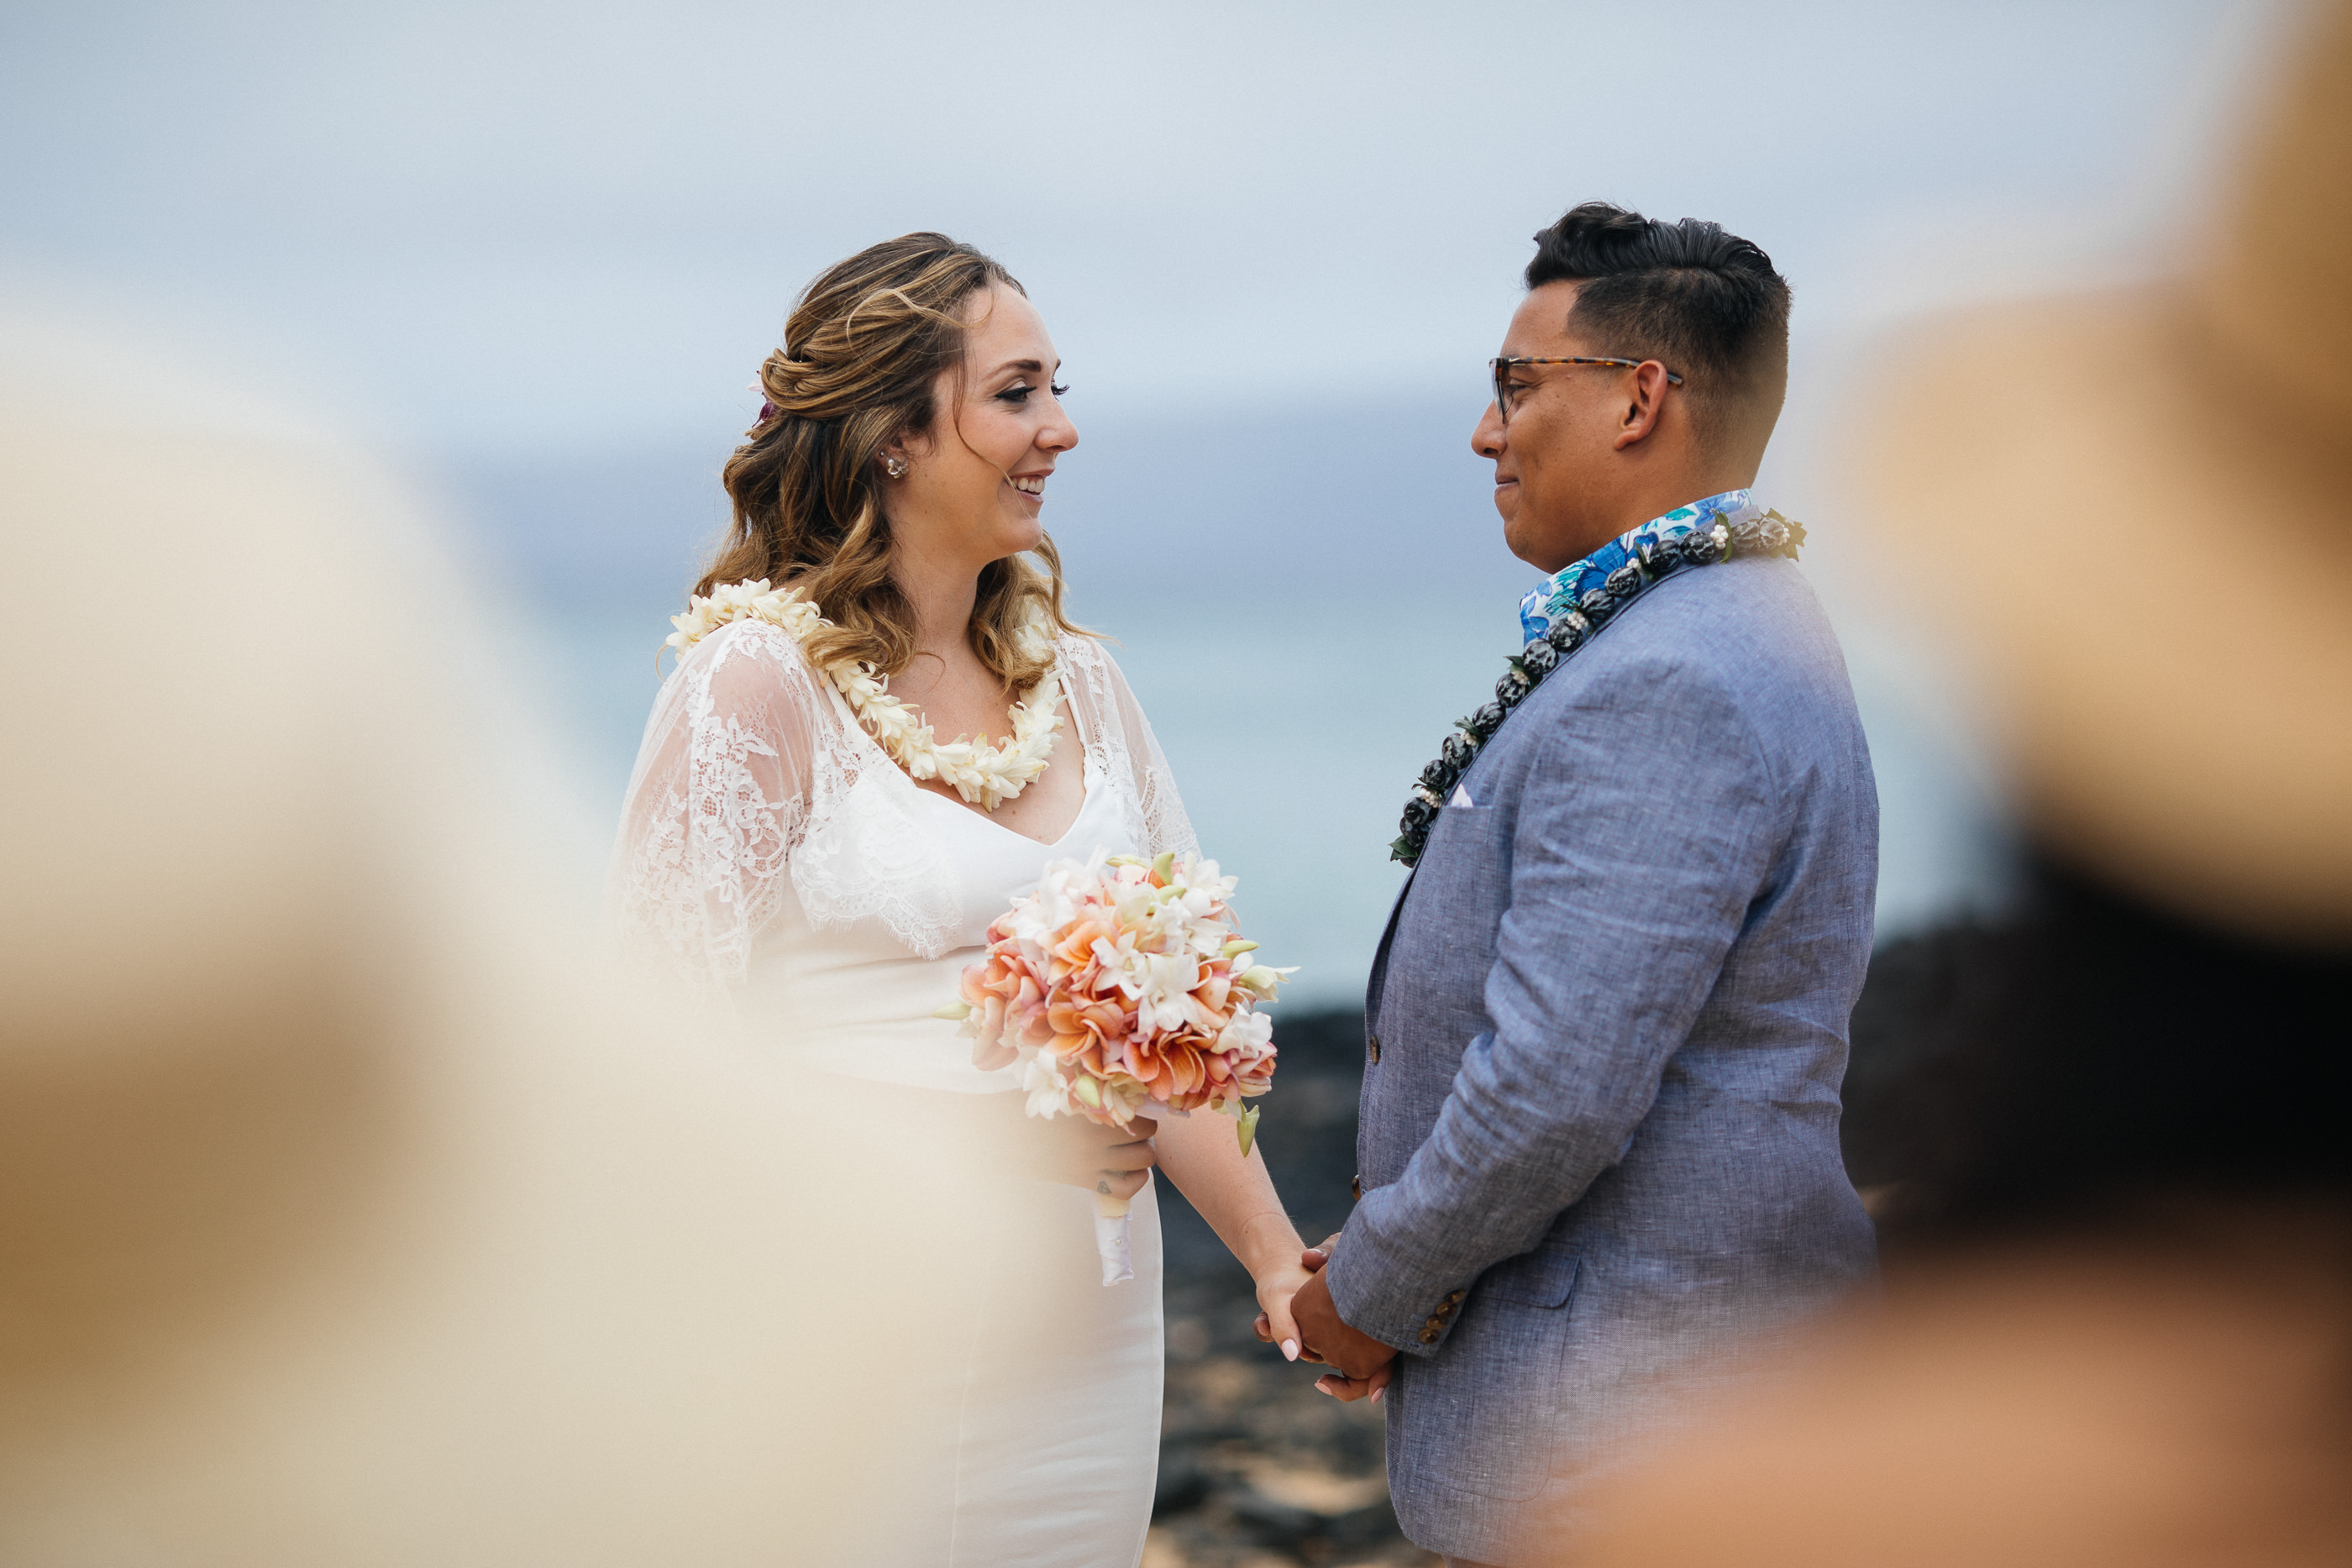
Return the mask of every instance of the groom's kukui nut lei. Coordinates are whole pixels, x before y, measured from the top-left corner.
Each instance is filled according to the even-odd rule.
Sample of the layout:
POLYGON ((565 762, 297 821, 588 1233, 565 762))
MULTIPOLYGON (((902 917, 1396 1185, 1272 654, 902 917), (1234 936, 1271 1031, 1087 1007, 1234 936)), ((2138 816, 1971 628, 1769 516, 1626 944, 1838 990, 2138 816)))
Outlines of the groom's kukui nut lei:
POLYGON ((1467 770, 1476 754, 1520 702, 1601 630, 1607 621, 1658 581, 1680 570, 1727 561, 1738 554, 1782 556, 1795 560, 1805 536, 1803 525, 1771 511, 1734 525, 1719 518, 1710 530, 1695 531, 1672 541, 1644 543, 1634 559, 1617 569, 1540 637, 1528 642, 1496 685, 1494 698, 1457 723, 1456 732, 1445 737, 1439 757, 1423 769, 1403 810, 1400 835, 1391 845, 1391 858, 1410 867, 1417 864, 1449 790, 1467 770))

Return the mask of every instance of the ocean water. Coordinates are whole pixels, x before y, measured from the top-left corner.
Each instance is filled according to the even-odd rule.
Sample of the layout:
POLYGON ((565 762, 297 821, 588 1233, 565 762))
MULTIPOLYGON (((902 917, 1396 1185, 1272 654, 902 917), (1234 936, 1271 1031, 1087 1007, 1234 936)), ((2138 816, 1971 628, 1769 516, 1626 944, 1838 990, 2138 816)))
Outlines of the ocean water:
MULTIPOLYGON (((1408 787, 1454 720, 1486 699, 1518 641, 1515 602, 1534 574, 1502 550, 1481 464, 1446 433, 1459 411, 1406 402, 1315 421, 1157 420, 1090 436, 1052 481, 1047 517, 1065 555, 1076 618, 1107 633, 1166 751, 1205 852, 1241 882, 1236 911, 1270 961, 1300 968, 1287 998, 1305 1007, 1355 1005, 1403 870, 1386 857, 1408 787)), ((656 685, 654 660, 705 542, 723 519, 712 450, 451 463, 446 490, 484 572, 529 585, 511 637, 585 797, 616 809, 656 685)), ((1881 938, 1998 905, 2008 883, 2007 834, 1932 664, 1827 570, 1812 575, 1844 643, 1874 757, 1882 804, 1881 938)))

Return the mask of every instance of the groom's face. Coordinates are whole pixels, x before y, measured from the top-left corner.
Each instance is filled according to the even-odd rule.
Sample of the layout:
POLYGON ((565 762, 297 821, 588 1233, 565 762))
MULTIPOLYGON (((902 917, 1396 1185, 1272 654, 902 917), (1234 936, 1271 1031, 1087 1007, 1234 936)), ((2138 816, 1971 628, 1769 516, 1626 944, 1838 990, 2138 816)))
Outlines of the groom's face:
MULTIPOLYGON (((1579 559, 1616 530, 1603 491, 1610 480, 1622 372, 1600 366, 1543 365, 1511 369, 1513 408, 1507 425, 1497 406, 1490 403, 1473 437, 1474 449, 1495 461, 1495 503, 1503 521, 1507 544, 1515 555, 1543 571, 1554 571, 1579 559)), ((1559 358, 1608 353, 1586 342, 1568 323, 1580 285, 1560 280, 1530 289, 1513 318, 1498 353, 1507 358, 1559 358)))

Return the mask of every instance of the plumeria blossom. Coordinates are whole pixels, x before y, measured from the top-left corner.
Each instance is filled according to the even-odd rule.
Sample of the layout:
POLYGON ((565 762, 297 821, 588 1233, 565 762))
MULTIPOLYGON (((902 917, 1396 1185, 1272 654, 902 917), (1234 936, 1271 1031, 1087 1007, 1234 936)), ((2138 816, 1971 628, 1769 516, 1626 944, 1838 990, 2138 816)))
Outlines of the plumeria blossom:
POLYGON ((961 972, 958 999, 940 1013, 961 1020, 978 1067, 987 1071, 1018 1064, 1031 1116, 1071 1114, 1121 1127, 1145 1113, 1209 1110, 1236 1118, 1246 1153, 1257 1116, 1242 1103, 1270 1089, 1276 1057, 1271 1020, 1260 1010, 1294 970, 1250 962, 1256 946, 1235 934, 1229 902, 1238 883, 1211 862, 1163 855, 1153 862, 1097 853, 1087 862, 1058 861, 1045 866, 1036 885, 991 926, 985 958, 961 972))
POLYGON ((767 579, 718 585, 709 596, 690 596, 688 613, 671 618, 675 631, 664 644, 681 653, 717 627, 740 620, 753 619, 774 624, 798 637, 805 637, 820 618, 814 606, 804 602, 798 589, 775 591, 767 579))
MULTIPOLYGON (((888 678, 863 661, 839 660, 822 665, 824 673, 882 749, 917 781, 942 779, 964 800, 992 812, 1045 771, 1061 723, 1063 695, 1060 668, 1056 664, 1010 712, 1014 735, 1005 745, 966 739, 940 743, 916 709, 887 692, 888 678)), ((715 586, 709 596, 691 595, 687 613, 671 618, 675 630, 664 643, 680 653, 720 626, 740 620, 756 620, 777 627, 803 643, 828 623, 798 588, 777 591, 764 579, 715 586)), ((1054 640, 1040 616, 1033 615, 1016 632, 1019 646, 1032 657, 1051 658, 1054 640)))

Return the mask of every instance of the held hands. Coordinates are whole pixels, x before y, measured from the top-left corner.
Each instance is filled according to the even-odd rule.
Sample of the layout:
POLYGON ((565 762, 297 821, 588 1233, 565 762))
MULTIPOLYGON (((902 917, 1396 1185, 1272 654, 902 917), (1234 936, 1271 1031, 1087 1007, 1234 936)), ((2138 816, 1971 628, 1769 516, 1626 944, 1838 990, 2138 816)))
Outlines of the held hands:
POLYGON ((1259 1291, 1263 1310, 1255 1324, 1260 1339, 1274 1343, 1278 1333, 1285 1333, 1284 1353, 1337 1368, 1318 1380, 1317 1387, 1348 1403, 1369 1396, 1379 1401, 1392 1377, 1395 1350, 1349 1326, 1339 1316, 1320 1272, 1340 1239, 1336 1234, 1301 1254, 1299 1275, 1303 1282, 1292 1288, 1279 1301, 1283 1311, 1277 1314, 1263 1282, 1259 1291))

